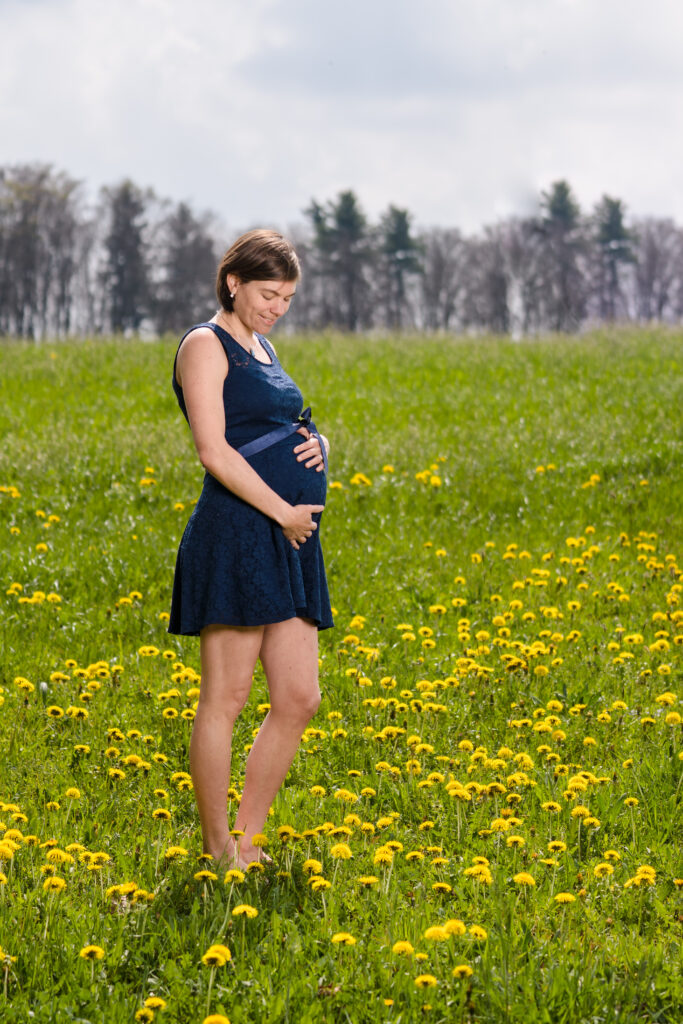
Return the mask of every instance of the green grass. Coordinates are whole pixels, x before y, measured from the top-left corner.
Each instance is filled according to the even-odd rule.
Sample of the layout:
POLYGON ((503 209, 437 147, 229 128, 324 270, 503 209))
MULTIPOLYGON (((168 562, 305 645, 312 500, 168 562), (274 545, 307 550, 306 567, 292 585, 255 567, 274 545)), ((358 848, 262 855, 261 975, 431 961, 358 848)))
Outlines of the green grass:
MULTIPOLYGON (((344 337, 282 338, 277 347, 332 445, 329 493, 322 536, 337 627, 320 635, 322 704, 268 821, 269 848, 279 870, 233 882, 194 879, 202 846, 192 792, 183 783, 198 677, 198 641, 165 633, 176 549, 203 476, 169 385, 174 342, 107 341, 44 345, 3 344, 0 383, 0 873, 0 1020, 118 1024, 132 1019, 151 994, 167 1002, 155 1019, 172 1024, 200 1023, 208 1011, 245 1022, 672 1022, 683 1015, 681 964, 682 899, 681 540, 683 536, 681 335, 655 330, 530 341, 344 337), (200 958, 217 941, 231 948, 231 962, 213 969, 200 958), (487 858, 491 882, 467 874, 475 858, 487 858), (88 963, 78 952, 90 943, 103 947, 105 958, 88 963), (62 892, 47 893, 45 868, 67 883, 62 892), (71 857, 47 868, 50 841, 71 857), (231 915, 240 902, 258 909, 253 920, 231 915), (320 860, 323 883, 311 884, 309 859, 320 860), (426 929, 450 922, 447 937, 425 938, 426 929), (391 864, 374 863, 386 843, 394 846, 391 864), (347 842, 353 857, 339 860, 330 851, 347 842), (412 956, 392 952, 399 939, 412 944, 412 956), (351 934, 354 946, 331 942, 338 932, 351 934), (188 851, 174 860, 164 856, 171 845, 188 851), (168 824, 152 817, 158 807, 171 812, 168 824), (98 867, 89 856, 98 850, 110 857, 98 867), (284 843, 277 831, 285 825, 296 833, 284 843), (111 888, 134 882, 137 896, 111 888)), ((246 748, 263 716, 267 692, 260 671, 233 742, 233 798, 242 784, 246 748)))

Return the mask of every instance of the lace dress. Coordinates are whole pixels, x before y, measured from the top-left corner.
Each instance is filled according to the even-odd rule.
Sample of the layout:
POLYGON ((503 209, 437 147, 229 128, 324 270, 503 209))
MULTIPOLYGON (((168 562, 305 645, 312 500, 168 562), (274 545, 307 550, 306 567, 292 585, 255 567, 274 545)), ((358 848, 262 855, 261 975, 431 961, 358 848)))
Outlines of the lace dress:
MULTIPOLYGON (((309 618, 321 629, 333 626, 319 529, 296 551, 285 537, 279 524, 225 488, 217 479, 207 472, 199 499, 185 529, 178 551, 168 633, 195 636, 208 624, 251 626, 278 622, 298 616, 309 618)), ((268 365, 254 358, 218 324, 206 323, 219 339, 228 358, 229 370, 223 389, 227 441, 235 449, 284 424, 296 421, 304 404, 300 390, 283 369, 267 339, 258 336, 271 361, 268 365)), ((326 475, 297 461, 292 449, 303 440, 301 434, 294 434, 247 458, 250 464, 265 482, 291 504, 325 504, 326 475)), ((173 387, 183 414, 188 417, 182 390, 176 380, 174 362, 173 387)), ((313 517, 320 524, 321 513, 313 517)))

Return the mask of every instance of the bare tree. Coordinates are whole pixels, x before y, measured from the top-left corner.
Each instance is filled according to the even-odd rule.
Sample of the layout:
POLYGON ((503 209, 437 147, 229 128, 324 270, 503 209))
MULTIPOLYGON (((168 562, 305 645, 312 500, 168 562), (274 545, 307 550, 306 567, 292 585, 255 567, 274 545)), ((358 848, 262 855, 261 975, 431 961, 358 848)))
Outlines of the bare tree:
MULTIPOLYGON (((351 331, 370 328, 491 331, 519 336, 544 330, 573 331, 589 323, 625 318, 679 323, 683 317, 683 231, 669 219, 645 218, 628 225, 623 201, 604 195, 589 218, 583 217, 568 182, 560 180, 541 194, 538 217, 506 219, 466 238, 456 228, 436 227, 413 234, 409 210, 390 205, 375 224, 369 223, 354 192, 348 189, 322 205, 314 200, 306 212, 308 222, 289 231, 302 260, 303 282, 285 329, 318 329, 329 325, 351 331)), ((128 180, 101 190, 96 205, 88 205, 79 182, 43 163, 0 167, 0 334, 34 338, 109 331, 178 331, 204 315, 213 302, 213 278, 217 257, 212 214, 197 215, 188 204, 162 200, 128 180)))
POLYGON ((636 314, 639 320, 647 322, 654 321, 678 320, 682 313, 680 297, 683 286, 683 232, 669 219, 644 218, 634 223, 635 277, 635 296, 636 314))
POLYGON ((156 232, 155 246, 157 257, 154 261, 156 279, 152 287, 151 312, 157 331, 178 333, 190 325, 203 319, 216 300, 214 283, 217 261, 217 246, 210 229, 210 216, 197 217, 186 203, 181 202, 170 209, 162 218, 156 232))
POLYGON ((62 172, 54 172, 50 165, 28 164, 4 169, 0 174, 0 333, 38 339, 47 333, 63 334, 68 332, 71 306, 71 286, 75 271, 74 256, 74 240, 78 225, 79 183, 62 172))
POLYGON ((467 250, 467 243, 458 229, 434 227, 420 232, 418 240, 422 253, 422 270, 420 290, 421 323, 427 330, 451 330, 457 327, 460 321, 460 306, 464 293, 464 274, 467 250))

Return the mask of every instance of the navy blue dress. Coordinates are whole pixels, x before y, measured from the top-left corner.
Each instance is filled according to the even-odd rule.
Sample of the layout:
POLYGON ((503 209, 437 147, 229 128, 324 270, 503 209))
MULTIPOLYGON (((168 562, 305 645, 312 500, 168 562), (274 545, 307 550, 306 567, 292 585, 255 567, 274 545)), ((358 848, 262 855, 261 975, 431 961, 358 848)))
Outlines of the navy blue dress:
MULTIPOLYGON (((168 632, 173 634, 196 635, 208 624, 252 626, 278 622, 298 616, 310 619, 321 629, 333 626, 319 529, 296 551, 285 537, 279 524, 231 492, 207 471, 199 499, 185 529, 178 551, 168 632)), ((229 370, 223 389, 227 443, 236 448, 282 425, 296 421, 304 405, 301 391, 283 369, 267 339, 258 336, 271 361, 268 365, 254 358, 218 324, 206 323, 219 339, 228 358, 229 370)), ((304 438, 296 433, 247 458, 251 466, 271 488, 291 504, 325 504, 326 474, 299 462, 292 451, 304 438)), ((174 362, 173 385, 182 413, 188 418, 182 389, 176 380, 174 362)), ((313 516, 319 525, 321 513, 313 516)))

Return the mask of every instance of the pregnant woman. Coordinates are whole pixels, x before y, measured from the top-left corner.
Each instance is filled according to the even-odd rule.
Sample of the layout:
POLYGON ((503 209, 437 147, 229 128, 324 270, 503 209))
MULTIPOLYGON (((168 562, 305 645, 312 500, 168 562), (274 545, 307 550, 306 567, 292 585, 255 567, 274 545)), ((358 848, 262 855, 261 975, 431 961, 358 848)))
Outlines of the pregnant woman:
POLYGON ((211 320, 191 328, 181 340, 174 366, 173 385, 181 409, 189 423, 198 455, 206 471, 201 495, 182 537, 176 563, 169 633, 200 636, 201 688, 190 744, 190 766, 202 829, 204 852, 240 868, 267 856, 251 840, 263 827, 270 807, 294 757, 304 730, 319 705, 317 630, 333 626, 318 531, 326 493, 327 443, 312 423, 298 387, 285 372, 265 335, 288 309, 300 274, 297 256, 289 242, 276 232, 256 229, 240 237, 224 255, 217 273, 217 294, 221 308, 211 320), (242 798, 231 835, 227 811, 233 725, 248 698, 257 659, 263 664, 271 706, 248 754, 242 798))

